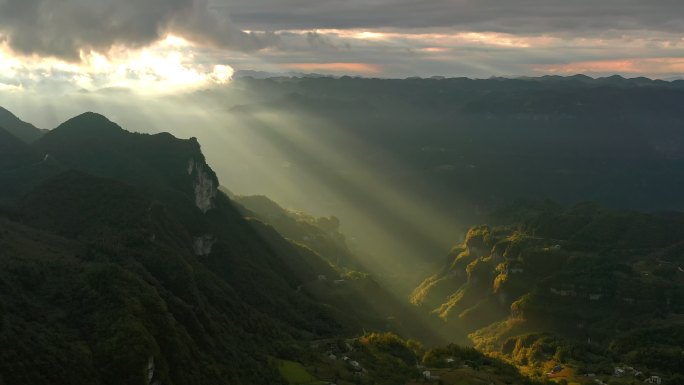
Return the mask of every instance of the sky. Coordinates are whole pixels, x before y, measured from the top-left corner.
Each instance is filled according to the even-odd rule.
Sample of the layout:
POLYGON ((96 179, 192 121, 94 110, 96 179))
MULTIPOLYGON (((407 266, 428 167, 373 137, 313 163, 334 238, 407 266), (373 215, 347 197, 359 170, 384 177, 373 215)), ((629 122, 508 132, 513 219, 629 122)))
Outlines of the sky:
POLYGON ((169 92, 229 82, 237 69, 278 73, 296 72, 392 78, 437 76, 485 78, 493 76, 522 76, 587 74, 595 77, 619 74, 627 77, 678 78, 684 74, 684 1, 677 0, 337 0, 0 0, 0 92, 91 90, 113 87, 127 87, 150 93, 169 92))

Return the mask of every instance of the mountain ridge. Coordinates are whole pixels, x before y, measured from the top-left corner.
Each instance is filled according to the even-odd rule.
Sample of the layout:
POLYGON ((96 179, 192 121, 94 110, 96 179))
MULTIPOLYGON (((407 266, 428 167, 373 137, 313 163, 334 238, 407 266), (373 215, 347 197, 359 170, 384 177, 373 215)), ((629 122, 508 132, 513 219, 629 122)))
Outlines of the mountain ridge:
POLYGON ((25 143, 29 144, 40 138, 44 133, 44 131, 37 128, 31 124, 21 120, 15 115, 8 110, 0 106, 0 126, 21 140, 25 143))

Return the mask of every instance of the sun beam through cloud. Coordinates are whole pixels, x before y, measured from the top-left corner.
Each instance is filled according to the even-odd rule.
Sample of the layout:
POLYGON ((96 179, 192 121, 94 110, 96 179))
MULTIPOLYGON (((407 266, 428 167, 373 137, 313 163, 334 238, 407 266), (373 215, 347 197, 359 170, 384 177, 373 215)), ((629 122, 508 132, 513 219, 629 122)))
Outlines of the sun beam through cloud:
POLYGON ((133 89, 141 93, 169 93, 191 90, 214 84, 224 84, 231 81, 234 71, 231 66, 223 62, 212 63, 196 60, 203 49, 178 36, 171 35, 145 48, 133 49, 123 46, 114 46, 106 52, 89 51, 80 53, 80 62, 72 63, 60 59, 17 55, 12 52, 7 45, 0 46, 0 88, 17 91, 28 88, 38 88, 44 91, 51 88, 58 91, 81 90, 91 91, 109 88, 120 88, 133 89))

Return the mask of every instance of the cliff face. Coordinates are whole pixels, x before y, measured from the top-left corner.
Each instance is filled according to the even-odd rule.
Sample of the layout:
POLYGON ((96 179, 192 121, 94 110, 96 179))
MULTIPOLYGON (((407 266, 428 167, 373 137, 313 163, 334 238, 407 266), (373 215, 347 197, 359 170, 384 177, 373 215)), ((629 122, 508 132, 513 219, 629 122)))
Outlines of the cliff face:
POLYGON ((196 206, 204 213, 215 207, 214 200, 218 192, 218 182, 216 177, 211 170, 207 170, 208 166, 204 163, 199 163, 192 159, 189 162, 189 175, 195 178, 193 185, 196 206))

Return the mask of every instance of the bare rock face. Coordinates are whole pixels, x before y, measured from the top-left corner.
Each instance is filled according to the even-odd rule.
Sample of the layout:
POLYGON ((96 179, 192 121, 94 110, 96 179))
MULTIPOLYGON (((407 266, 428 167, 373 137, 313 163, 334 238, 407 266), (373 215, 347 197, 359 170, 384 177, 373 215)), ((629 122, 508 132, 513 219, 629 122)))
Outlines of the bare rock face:
POLYGON ((152 385, 156 367, 155 365, 154 358, 152 355, 148 360, 147 367, 146 366, 147 380, 148 385, 152 385))
POLYGON ((193 249, 195 256, 206 256, 210 254, 212 250, 214 243, 215 245, 216 239, 212 234, 207 234, 200 237, 195 238, 193 249))
POLYGON ((194 184, 195 204, 204 214, 215 207, 214 200, 218 192, 218 187, 211 175, 207 171, 202 163, 196 162, 193 158, 189 162, 187 171, 189 175, 195 175, 194 184))

